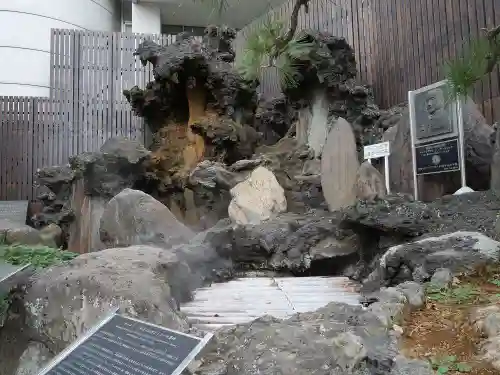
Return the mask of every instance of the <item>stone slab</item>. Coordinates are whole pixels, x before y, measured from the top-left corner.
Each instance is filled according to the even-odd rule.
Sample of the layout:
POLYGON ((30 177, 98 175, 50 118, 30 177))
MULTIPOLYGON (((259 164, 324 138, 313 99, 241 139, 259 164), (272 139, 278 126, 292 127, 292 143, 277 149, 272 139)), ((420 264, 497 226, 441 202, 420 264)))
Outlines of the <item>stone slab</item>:
POLYGON ((26 224, 26 221, 29 201, 0 201, 0 220, 7 220, 14 223, 26 224))

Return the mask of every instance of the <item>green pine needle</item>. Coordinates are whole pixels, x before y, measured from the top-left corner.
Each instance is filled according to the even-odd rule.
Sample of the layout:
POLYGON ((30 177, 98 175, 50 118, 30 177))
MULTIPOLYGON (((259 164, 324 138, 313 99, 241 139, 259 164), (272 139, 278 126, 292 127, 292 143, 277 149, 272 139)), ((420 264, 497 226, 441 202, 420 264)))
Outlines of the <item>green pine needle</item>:
POLYGON ((310 60, 310 56, 316 45, 306 41, 303 35, 295 38, 283 46, 282 42, 285 37, 287 31, 284 23, 271 17, 267 17, 257 29, 247 38, 245 51, 238 67, 239 72, 245 79, 254 80, 259 78, 262 67, 271 62, 277 69, 282 88, 296 88, 299 83, 299 70, 300 66, 299 61, 310 60), (273 57, 276 61, 271 61, 273 57))
POLYGON ((492 55, 491 45, 486 38, 479 38, 471 43, 467 52, 455 60, 449 61, 445 64, 445 72, 450 88, 450 94, 453 99, 461 96, 465 96, 469 95, 475 84, 481 80, 488 73, 487 68, 488 60, 492 55))

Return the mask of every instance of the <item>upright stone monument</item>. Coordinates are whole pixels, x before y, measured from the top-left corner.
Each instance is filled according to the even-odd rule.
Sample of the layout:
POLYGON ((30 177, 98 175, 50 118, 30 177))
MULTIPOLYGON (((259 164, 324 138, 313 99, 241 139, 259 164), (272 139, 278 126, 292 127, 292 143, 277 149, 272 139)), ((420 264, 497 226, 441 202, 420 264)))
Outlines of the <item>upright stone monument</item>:
POLYGON ((339 118, 333 126, 328 136, 327 141, 323 149, 323 153, 321 161, 321 183, 324 196, 331 212, 354 204, 356 200, 356 192, 354 188, 356 181, 357 172, 360 166, 356 147, 355 137, 351 126, 344 118, 339 118))

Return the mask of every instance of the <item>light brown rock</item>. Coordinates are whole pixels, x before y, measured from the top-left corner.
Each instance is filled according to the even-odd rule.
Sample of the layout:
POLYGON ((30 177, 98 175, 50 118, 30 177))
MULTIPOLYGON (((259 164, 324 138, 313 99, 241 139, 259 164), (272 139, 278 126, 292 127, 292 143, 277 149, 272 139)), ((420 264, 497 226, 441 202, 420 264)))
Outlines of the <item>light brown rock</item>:
POLYGON ((384 178, 379 171, 368 162, 366 160, 360 167, 357 172, 355 188, 356 193, 356 197, 361 200, 372 201, 378 199, 383 199, 387 194, 385 185, 384 178))
POLYGON ((354 187, 359 166, 358 156, 356 148, 355 137, 351 126, 344 118, 339 118, 333 126, 328 136, 321 160, 321 183, 324 196, 331 212, 354 204, 356 200, 356 195, 354 187))
POLYGON ((274 174, 265 167, 257 167, 246 180, 238 184, 230 191, 232 199, 229 205, 228 212, 229 216, 233 222, 241 225, 248 224, 258 224, 273 217, 278 214, 286 211, 287 207, 287 202, 284 190, 278 182, 274 174))

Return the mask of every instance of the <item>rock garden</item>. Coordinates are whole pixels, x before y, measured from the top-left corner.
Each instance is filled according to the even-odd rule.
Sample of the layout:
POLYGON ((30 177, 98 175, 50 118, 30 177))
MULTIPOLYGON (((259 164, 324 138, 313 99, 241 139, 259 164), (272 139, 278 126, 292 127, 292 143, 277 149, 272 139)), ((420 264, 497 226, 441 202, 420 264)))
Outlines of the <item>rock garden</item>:
POLYGON ((272 277, 349 277, 359 288, 359 304, 333 302, 320 308, 281 319, 268 314, 250 322, 219 328, 208 345, 185 372, 193 375, 362 374, 420 375, 470 373, 479 375, 500 373, 500 224, 497 220, 500 201, 492 174, 499 169, 497 132, 483 117, 471 99, 465 105, 467 183, 475 192, 454 194, 461 186, 457 173, 430 175, 419 182, 423 197, 414 201, 409 111, 406 104, 383 110, 376 106, 371 89, 356 81, 355 53, 343 38, 311 31, 293 34, 276 58, 285 56, 300 68, 294 85, 283 84, 283 97, 261 99, 257 93, 258 81, 233 65, 235 55, 231 46, 235 30, 208 26, 202 43, 187 34, 179 35, 176 42, 166 47, 147 41, 136 50, 137 59, 154 67, 154 80, 143 87, 132 87, 124 92, 135 115, 142 117, 154 135, 152 145, 125 138, 109 138, 98 151, 72 156, 67 165, 46 167, 38 171, 39 193, 37 201, 30 206, 27 224, 0 223, 0 261, 16 265, 31 264, 29 271, 14 279, 0 297, 0 375, 36 375, 47 362, 99 322, 111 309, 180 331, 201 334, 181 309, 204 286, 257 275, 272 277), (382 164, 363 162, 362 146, 386 140, 391 141, 390 170, 391 195, 385 189, 382 164), (291 49, 289 43, 304 43, 308 48, 291 49))

